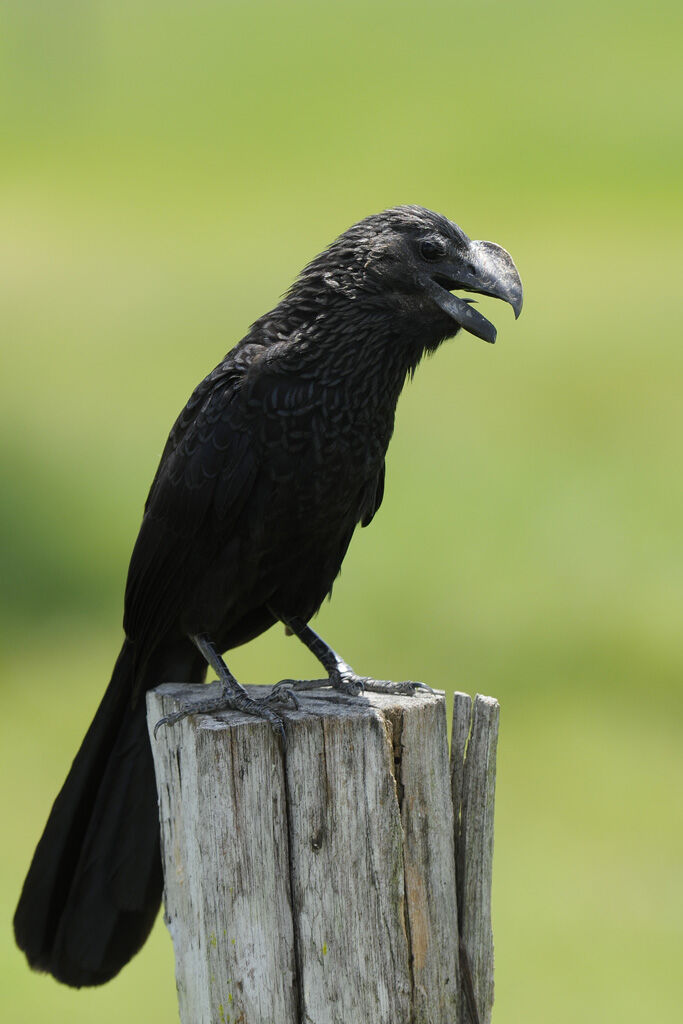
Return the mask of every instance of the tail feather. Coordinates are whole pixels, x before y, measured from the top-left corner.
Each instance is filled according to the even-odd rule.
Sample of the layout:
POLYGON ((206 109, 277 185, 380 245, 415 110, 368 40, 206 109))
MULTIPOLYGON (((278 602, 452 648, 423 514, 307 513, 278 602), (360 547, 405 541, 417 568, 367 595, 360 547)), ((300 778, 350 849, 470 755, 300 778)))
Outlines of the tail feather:
POLYGON ((64 784, 54 804, 25 882, 14 920, 15 938, 34 968, 50 972, 59 980, 76 987, 103 983, 113 977, 145 942, 160 906, 163 885, 160 859, 158 814, 152 756, 147 735, 144 699, 132 705, 134 661, 131 644, 125 642, 116 664, 111 681, 64 784))

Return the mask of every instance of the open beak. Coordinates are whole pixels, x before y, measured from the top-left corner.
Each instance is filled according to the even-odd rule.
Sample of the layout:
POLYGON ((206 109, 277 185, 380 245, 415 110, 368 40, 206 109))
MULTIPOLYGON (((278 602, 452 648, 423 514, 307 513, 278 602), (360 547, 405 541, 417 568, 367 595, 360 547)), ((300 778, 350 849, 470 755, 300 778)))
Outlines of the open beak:
POLYGON ((468 332, 490 343, 495 343, 497 333, 495 326, 470 305, 470 301, 451 294, 451 290, 465 290, 501 299, 511 305, 517 319, 521 313, 523 301, 523 290, 519 274, 509 253, 496 243, 485 241, 469 241, 465 250, 460 252, 456 258, 435 266, 432 274, 423 278, 422 283, 426 291, 443 311, 468 332))

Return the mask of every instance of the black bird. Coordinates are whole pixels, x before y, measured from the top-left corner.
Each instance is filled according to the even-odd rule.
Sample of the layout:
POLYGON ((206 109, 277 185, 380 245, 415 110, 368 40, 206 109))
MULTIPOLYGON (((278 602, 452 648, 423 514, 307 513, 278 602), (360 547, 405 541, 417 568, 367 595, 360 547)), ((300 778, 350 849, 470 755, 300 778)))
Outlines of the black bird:
MULTIPOLYGON (((462 328, 489 342, 495 342, 495 327, 452 290, 461 289, 505 299, 519 316, 522 305, 522 284, 510 255, 496 243, 471 240, 447 218, 417 206, 400 206, 366 218, 350 228, 308 265, 276 308, 262 317, 195 390, 172 429, 153 481, 130 565, 125 596, 125 638, 110 683, 51 812, 28 873, 14 919, 16 939, 31 965, 72 986, 98 985, 113 977, 145 942, 160 906, 162 878, 155 780, 145 718, 144 691, 166 680, 201 683, 210 665, 222 680, 222 698, 201 704, 199 709, 241 708, 283 727, 275 704, 291 695, 291 687, 264 701, 253 701, 229 672, 220 653, 253 639, 279 620, 311 649, 328 671, 330 685, 349 692, 388 686, 360 678, 307 625, 332 587, 357 524, 368 526, 382 502, 386 456, 400 390, 423 356, 462 328)), ((164 721, 173 722, 188 712, 184 709, 164 721)))

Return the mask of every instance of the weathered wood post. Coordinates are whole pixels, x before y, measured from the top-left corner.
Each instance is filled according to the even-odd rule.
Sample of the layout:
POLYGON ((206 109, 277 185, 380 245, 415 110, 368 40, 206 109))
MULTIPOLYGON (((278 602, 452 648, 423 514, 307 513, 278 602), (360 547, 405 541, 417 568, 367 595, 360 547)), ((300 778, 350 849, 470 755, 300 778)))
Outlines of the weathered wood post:
MULTIPOLYGON (((269 725, 235 712, 189 718, 151 738, 158 786, 165 880, 166 920, 174 943, 180 1014, 183 1024, 472 1024, 465 992, 470 975, 481 1024, 489 1024, 493 997, 490 896, 497 703, 489 699, 456 694, 450 772, 444 695, 340 697, 321 690, 301 695, 301 710, 286 712, 287 750, 269 725)), ((206 688, 166 683, 148 694, 150 734, 156 721, 187 699, 206 697, 206 688)))

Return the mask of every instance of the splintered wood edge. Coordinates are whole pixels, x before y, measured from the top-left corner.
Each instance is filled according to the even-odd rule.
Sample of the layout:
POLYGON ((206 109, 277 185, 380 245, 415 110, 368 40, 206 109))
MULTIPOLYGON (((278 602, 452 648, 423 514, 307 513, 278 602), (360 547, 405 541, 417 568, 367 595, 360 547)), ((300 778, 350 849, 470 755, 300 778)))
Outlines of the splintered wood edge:
MULTIPOLYGON (((455 694, 453 717, 453 739, 451 751, 451 779, 455 819, 455 838, 459 928, 471 967, 481 1024, 490 1022, 493 1001, 493 941, 491 923, 491 897, 497 743, 500 705, 494 698, 476 695, 473 703, 467 694, 455 694)), ((469 1021, 469 1015, 464 1004, 462 1009, 463 1021, 469 1021)))

